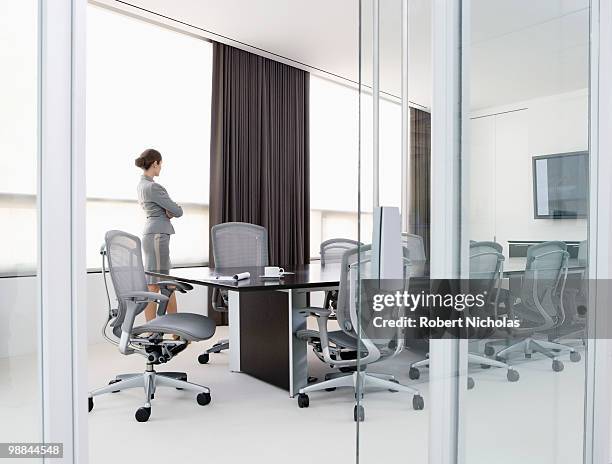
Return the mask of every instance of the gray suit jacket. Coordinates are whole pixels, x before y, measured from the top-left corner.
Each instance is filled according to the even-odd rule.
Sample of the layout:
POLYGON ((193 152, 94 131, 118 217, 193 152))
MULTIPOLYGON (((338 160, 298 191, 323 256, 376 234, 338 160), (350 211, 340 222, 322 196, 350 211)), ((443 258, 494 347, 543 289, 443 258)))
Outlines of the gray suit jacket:
POLYGON ((143 175, 137 187, 138 200, 140 204, 145 212, 147 218, 144 229, 143 234, 155 234, 159 233, 166 234, 174 234, 175 232, 170 220, 166 214, 166 210, 175 217, 180 217, 183 213, 182 208, 170 198, 165 188, 158 183, 154 182, 153 178, 143 175))

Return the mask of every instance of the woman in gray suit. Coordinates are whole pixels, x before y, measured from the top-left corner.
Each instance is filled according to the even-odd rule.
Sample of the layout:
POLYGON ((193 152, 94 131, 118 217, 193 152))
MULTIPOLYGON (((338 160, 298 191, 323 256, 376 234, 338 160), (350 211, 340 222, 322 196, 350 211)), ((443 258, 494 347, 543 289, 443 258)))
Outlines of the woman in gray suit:
MULTIPOLYGON (((145 270, 162 273, 169 273, 171 266, 169 251, 170 235, 176 233, 171 223, 172 218, 182 216, 183 212, 182 208, 172 200, 164 187, 154 181, 154 177, 159 176, 162 165, 162 156, 157 150, 147 149, 135 160, 135 164, 143 170, 143 174, 137 188, 138 200, 146 215, 146 221, 144 229, 142 242, 144 257, 145 270)), ((153 320, 156 316, 156 307, 155 303, 150 303, 145 310, 146 321, 153 320)), ((153 292, 159 292, 159 286, 155 284, 161 279, 148 276, 148 289, 153 292)), ((167 313, 176 313, 177 307, 175 293, 173 293, 167 306, 167 313)))

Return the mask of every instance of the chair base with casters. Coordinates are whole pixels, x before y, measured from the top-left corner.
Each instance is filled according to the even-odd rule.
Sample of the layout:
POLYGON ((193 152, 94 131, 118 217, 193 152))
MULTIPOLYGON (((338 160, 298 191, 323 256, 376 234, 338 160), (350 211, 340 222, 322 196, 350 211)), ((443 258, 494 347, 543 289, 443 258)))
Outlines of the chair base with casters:
POLYGON ((222 351, 229 349, 229 339, 222 339, 217 342, 210 348, 203 353, 198 356, 198 360, 200 364, 204 364, 208 363, 210 358, 210 354, 216 353, 220 353, 222 351))
MULTIPOLYGON (((146 367, 144 373, 121 374, 112 379, 108 385, 91 391, 88 400, 88 409, 91 413, 94 406, 94 397, 109 393, 118 393, 124 390, 136 388, 142 388, 144 392, 144 404, 135 412, 135 417, 138 422, 147 422, 151 414, 151 402, 154 398, 157 387, 170 387, 196 393, 196 402, 202 406, 209 404, 211 400, 210 388, 204 386, 188 382, 186 372, 156 372, 155 366, 164 364, 187 347, 188 341, 183 339, 169 340, 161 338, 160 333, 147 337, 135 337, 130 340, 130 346, 134 347, 134 351, 146 357, 146 367)), ((134 328, 136 334, 163 329, 169 331, 174 318, 167 319, 170 315, 159 317, 142 326, 134 328)), ((211 327, 201 327, 194 332, 208 332, 209 336, 203 333, 192 333, 193 341, 208 338, 214 334, 214 325, 211 327)), ((196 318, 205 316, 184 313, 183 316, 192 316, 188 322, 193 326, 196 318)), ((180 331, 177 326, 174 332, 180 331)))
MULTIPOLYGON (((552 359, 552 368, 554 372, 561 372, 564 368, 563 362, 557 359, 559 355, 569 353, 571 362, 579 362, 581 358, 580 353, 570 346, 545 340, 540 340, 533 337, 527 337, 499 351, 495 355, 495 359, 505 362, 512 353, 520 353, 524 354, 525 358, 531 358, 534 352, 542 354, 552 359)), ((487 347, 493 346, 488 342, 487 347)))
MULTIPOLYGON (((473 353, 468 353, 468 364, 480 364, 481 368, 486 369, 493 367, 505 369, 507 370, 506 377, 509 382, 517 382, 520 378, 520 373, 509 364, 500 360, 488 358, 479 354, 473 353)), ((415 380, 420 377, 420 368, 429 368, 429 360, 428 358, 412 364, 409 371, 409 378, 415 380)), ((472 377, 468 377, 467 384, 467 388, 470 389, 474 388, 475 382, 472 377)))
POLYGON ((569 333, 553 339, 548 341, 550 341, 572 347, 582 347, 586 346, 586 328, 581 328, 569 333))
POLYGON ((146 422, 150 418, 151 412, 151 402, 154 398, 157 387, 166 387, 189 391, 196 393, 196 399, 198 404, 202 406, 209 404, 211 401, 210 389, 208 387, 188 382, 186 374, 179 372, 156 372, 152 363, 147 363, 146 370, 141 374, 129 374, 119 375, 106 386, 89 392, 88 407, 90 413, 94 406, 93 397, 108 393, 118 393, 125 390, 136 388, 142 388, 144 392, 144 405, 136 411, 135 417, 138 422, 146 422))
MULTIPOLYGON (((362 370, 351 373, 335 373, 330 375, 328 379, 299 389, 298 402, 299 408, 307 408, 310 403, 308 393, 325 390, 326 391, 332 391, 337 388, 348 387, 352 388, 356 398, 358 390, 362 400, 367 387, 376 387, 386 389, 392 392, 405 392, 413 395, 412 405, 415 410, 421 410, 425 407, 423 398, 418 390, 400 383, 391 374, 372 373, 362 370)), ((362 404, 354 406, 354 421, 362 421, 365 419, 365 410, 362 404)))
MULTIPOLYGON (((348 387, 353 388, 355 396, 359 390, 362 397, 367 387, 372 386, 386 389, 392 392, 405 392, 413 395, 413 409, 418 410, 424 409, 424 401, 419 390, 399 383, 393 375, 368 372, 363 364, 359 370, 354 366, 340 366, 340 372, 326 373, 324 381, 314 383, 300 389, 298 396, 298 407, 307 408, 311 402, 308 393, 319 391, 333 391, 337 388, 348 387)), ((357 360, 357 353, 356 340, 349 336, 344 331, 332 331, 327 333, 331 356, 340 361, 357 360)), ((295 335, 300 339, 306 341, 312 346, 314 354, 324 362, 320 337, 320 332, 313 330, 300 330, 295 335)), ((359 408, 355 405, 354 414, 354 421, 363 421, 365 417, 365 411, 362 404, 359 408)), ((320 313, 318 308, 310 308, 320 313)), ((330 367, 335 367, 332 363, 330 367)))

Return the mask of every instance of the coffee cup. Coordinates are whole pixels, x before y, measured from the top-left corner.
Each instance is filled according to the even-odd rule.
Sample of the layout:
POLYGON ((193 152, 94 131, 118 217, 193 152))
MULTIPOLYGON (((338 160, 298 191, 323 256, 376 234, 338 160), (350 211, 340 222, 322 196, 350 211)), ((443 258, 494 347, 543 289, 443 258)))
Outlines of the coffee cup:
POLYGON ((276 278, 280 277, 284 272, 284 269, 280 267, 274 266, 266 266, 264 269, 264 275, 265 277, 276 278))

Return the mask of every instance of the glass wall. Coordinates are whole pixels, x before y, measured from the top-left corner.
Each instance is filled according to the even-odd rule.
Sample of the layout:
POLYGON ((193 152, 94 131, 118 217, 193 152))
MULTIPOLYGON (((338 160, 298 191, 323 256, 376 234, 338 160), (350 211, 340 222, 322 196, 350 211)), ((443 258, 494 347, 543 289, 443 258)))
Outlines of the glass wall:
POLYGON ((485 330, 468 343, 468 383, 464 398, 465 461, 471 463, 497 462, 582 463, 585 395, 585 355, 587 244, 589 189, 589 0, 530 2, 510 0, 473 0, 463 3, 468 39, 463 49, 463 85, 469 98, 464 109, 468 116, 462 166, 466 173, 463 186, 464 255, 470 277, 488 275, 486 257, 500 267, 493 283, 499 296, 490 309, 498 320, 518 320, 520 327, 485 330))
POLYGON ((41 440, 42 423, 39 345, 39 325, 40 318, 37 279, 38 222, 37 215, 38 92, 39 79, 38 56, 38 2, 33 0, 2 3, 0 18, 0 58, 3 64, 0 76, 0 182, 0 221, 4 226, 0 232, 0 349, 0 420, 1 442, 36 442, 41 440))
POLYGON ((107 230, 118 229, 140 235, 145 219, 136 200, 136 188, 141 172, 134 164, 134 159, 147 148, 154 148, 161 152, 164 159, 160 182, 185 209, 184 217, 174 222, 178 240, 172 240, 172 256, 174 265, 201 264, 208 261, 208 211, 210 151, 210 114, 212 83, 212 43, 98 7, 88 6, 87 77, 87 268, 99 268, 99 247, 107 230))
MULTIPOLYGON (((334 238, 346 238, 357 240, 358 231, 357 224, 358 167, 359 135, 359 92, 357 88, 311 75, 310 80, 310 213, 311 257, 317 259, 319 255, 319 243, 334 238)), ((388 95, 380 101, 381 123, 381 178, 386 179, 380 186, 381 197, 386 204, 400 206, 401 168, 401 105, 397 98, 388 95)), ((363 199, 368 203, 362 207, 361 219, 371 225, 372 207, 372 167, 370 162, 364 181, 363 199)), ((362 146, 372 146, 371 132, 362 131, 362 146)), ((363 99, 361 104, 371 106, 371 99, 363 99)))
POLYGON ((372 298, 390 292, 414 290, 422 284, 428 266, 430 173, 431 136, 429 127, 431 98, 431 71, 430 2, 391 0, 365 0, 361 2, 361 40, 359 180, 359 238, 364 245, 349 267, 347 280, 351 301, 359 309, 353 315, 352 324, 360 338, 360 372, 356 374, 357 400, 354 409, 358 438, 359 462, 379 462, 386 459, 420 462, 428 461, 430 387, 426 366, 421 377, 413 376, 411 368, 413 364, 427 359, 428 343, 405 328, 387 330, 379 325, 381 314, 385 319, 392 312, 374 306, 372 298))

